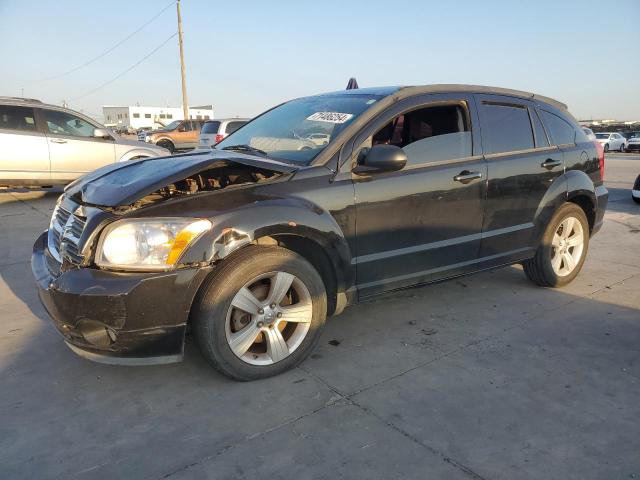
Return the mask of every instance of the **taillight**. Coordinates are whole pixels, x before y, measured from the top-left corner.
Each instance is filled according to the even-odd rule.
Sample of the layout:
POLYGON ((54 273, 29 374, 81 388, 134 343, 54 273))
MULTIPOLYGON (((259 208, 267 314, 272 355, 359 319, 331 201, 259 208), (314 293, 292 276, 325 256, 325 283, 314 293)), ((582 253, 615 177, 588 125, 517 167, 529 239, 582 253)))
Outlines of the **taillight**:
POLYGON ((225 137, 225 135, 223 134, 216 134, 215 137, 215 142, 216 144, 223 140, 225 137))
POLYGON ((603 182, 604 180, 605 168, 605 155, 603 146, 598 142, 596 141, 594 142, 596 149, 598 158, 598 162, 601 179, 603 182))

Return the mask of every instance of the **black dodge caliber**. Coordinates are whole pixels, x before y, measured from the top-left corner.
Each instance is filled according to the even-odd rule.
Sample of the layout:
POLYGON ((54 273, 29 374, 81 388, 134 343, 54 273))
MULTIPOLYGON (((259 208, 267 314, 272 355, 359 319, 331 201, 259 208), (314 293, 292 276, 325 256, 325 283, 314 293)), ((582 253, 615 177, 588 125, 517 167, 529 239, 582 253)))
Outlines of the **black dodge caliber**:
POLYGON ((526 92, 477 86, 437 85, 351 90, 292 100, 263 113, 208 151, 120 163, 94 171, 69 185, 58 201, 48 230, 36 242, 31 263, 42 301, 68 346, 83 357, 106 363, 134 365, 177 361, 182 358, 186 331, 190 328, 203 354, 220 372, 239 380, 257 379, 282 372, 301 362, 316 345, 327 316, 339 313, 348 305, 379 293, 521 262, 528 277, 538 285, 557 288, 573 280, 583 266, 590 238, 601 226, 608 193, 603 184, 604 158, 561 102, 526 92))

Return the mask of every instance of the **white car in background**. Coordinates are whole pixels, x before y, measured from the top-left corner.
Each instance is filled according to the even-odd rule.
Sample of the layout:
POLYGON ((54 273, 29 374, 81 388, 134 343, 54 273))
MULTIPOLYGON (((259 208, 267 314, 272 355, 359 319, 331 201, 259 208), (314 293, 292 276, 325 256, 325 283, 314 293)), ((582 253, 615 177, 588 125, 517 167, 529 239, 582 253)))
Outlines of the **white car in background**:
POLYGON ((586 127, 582 127, 583 130, 588 139, 592 141, 596 141, 597 140, 596 136, 592 130, 586 127))
POLYGON ((330 140, 330 135, 325 133, 313 133, 309 135, 306 138, 311 141, 315 144, 319 146, 323 146, 328 144, 330 140))
POLYGON ((169 155, 166 149, 123 138, 86 116, 68 109, 43 103, 37 100, 12 97, 0 97, 0 186, 43 186, 64 185, 95 169, 118 162, 136 159, 169 155))
POLYGON ((595 134, 596 136, 596 141, 602 145, 605 152, 616 150, 622 152, 626 151, 627 139, 619 133, 613 132, 599 132, 595 134))

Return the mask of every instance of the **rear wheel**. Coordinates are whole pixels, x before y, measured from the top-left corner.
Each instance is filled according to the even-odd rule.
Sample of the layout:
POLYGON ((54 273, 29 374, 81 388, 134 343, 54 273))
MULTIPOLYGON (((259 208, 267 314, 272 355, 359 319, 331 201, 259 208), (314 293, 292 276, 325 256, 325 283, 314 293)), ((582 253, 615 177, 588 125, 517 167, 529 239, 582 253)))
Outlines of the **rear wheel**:
POLYGON ((326 318, 326 293, 322 279, 310 263, 295 253, 280 247, 250 246, 229 257, 217 270, 202 290, 201 298, 196 306, 194 319, 194 333, 201 351, 207 360, 222 373, 232 378, 243 381, 264 378, 281 373, 297 365, 307 357, 318 341, 326 318))
POLYGON ((175 151, 175 147, 173 143, 169 140, 160 140, 156 145, 160 147, 164 148, 168 150, 173 154, 175 151))
POLYGON ((609 144, 605 144, 604 147, 604 152, 608 152, 609 150, 609 144))
POLYGON ((585 214, 581 207, 572 203, 565 203, 555 214, 548 225, 541 244, 538 248, 534 257, 523 264, 525 273, 529 279, 540 286, 551 287, 558 287, 568 284, 577 276, 581 269, 587 253, 589 238, 589 225, 585 214))

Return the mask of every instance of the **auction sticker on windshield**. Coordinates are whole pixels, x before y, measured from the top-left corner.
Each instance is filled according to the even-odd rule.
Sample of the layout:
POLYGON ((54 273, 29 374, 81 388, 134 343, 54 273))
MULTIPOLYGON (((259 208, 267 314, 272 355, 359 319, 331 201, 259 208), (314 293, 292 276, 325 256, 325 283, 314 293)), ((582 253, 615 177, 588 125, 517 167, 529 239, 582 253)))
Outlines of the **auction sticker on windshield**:
POLYGON ((353 114, 334 112, 317 112, 307 117, 306 121, 307 120, 332 123, 337 124, 342 124, 346 122, 352 118, 353 114))

